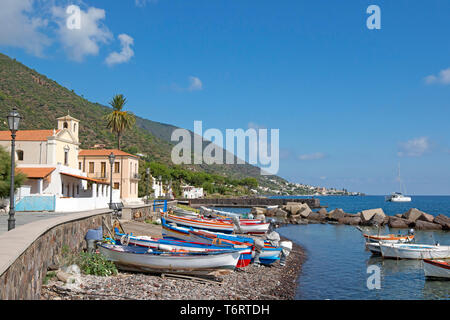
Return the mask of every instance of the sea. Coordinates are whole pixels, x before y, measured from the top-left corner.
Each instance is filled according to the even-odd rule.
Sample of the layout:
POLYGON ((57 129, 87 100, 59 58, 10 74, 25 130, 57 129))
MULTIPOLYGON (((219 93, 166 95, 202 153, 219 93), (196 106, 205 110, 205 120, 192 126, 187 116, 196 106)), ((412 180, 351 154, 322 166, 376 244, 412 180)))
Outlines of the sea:
MULTIPOLYGON (((364 248, 364 239, 360 231, 353 226, 324 224, 309 224, 307 225, 289 225, 281 227, 277 230, 280 234, 303 247, 306 252, 306 260, 303 265, 298 281, 295 299, 301 300, 429 300, 450 299, 450 281, 434 280, 426 279, 424 275, 422 261, 404 260, 389 260, 374 256, 364 248)), ((415 208, 435 216, 439 214, 450 216, 450 196, 412 196, 412 201, 407 203, 396 203, 386 202, 384 196, 317 196, 322 206, 327 206, 328 211, 341 207, 346 213, 356 213, 367 209, 382 208, 387 215, 392 215, 405 212, 411 208, 415 208)), ((442 245, 450 245, 450 232, 440 231, 421 231, 415 230, 416 243, 431 244, 438 242, 442 245)), ((223 208, 223 210, 244 213, 250 212, 248 208, 223 208)), ((380 233, 406 233, 407 230, 391 230, 387 227, 380 233)), ((305 196, 290 198, 306 198, 305 196)))

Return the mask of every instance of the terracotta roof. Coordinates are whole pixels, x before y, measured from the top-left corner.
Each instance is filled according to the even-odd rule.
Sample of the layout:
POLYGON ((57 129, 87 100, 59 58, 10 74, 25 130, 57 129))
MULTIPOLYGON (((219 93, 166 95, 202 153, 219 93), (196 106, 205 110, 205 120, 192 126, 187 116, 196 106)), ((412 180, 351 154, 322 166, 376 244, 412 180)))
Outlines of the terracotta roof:
MULTIPOLYGON (((47 137, 53 136, 53 129, 49 130, 21 130, 17 131, 16 136, 16 140, 19 141, 47 141, 47 137)), ((0 131, 0 140, 3 141, 11 141, 11 133, 8 129, 8 131, 0 131)), ((57 133, 61 130, 55 130, 56 134, 57 133)))
POLYGON ((90 149, 86 150, 79 150, 79 156, 108 156, 112 153, 116 156, 129 156, 133 157, 138 158, 137 156, 133 155, 117 149, 90 149))
POLYGON ((109 184, 108 182, 94 179, 83 176, 72 174, 61 172, 59 173, 62 175, 64 175, 80 179, 93 182, 93 183, 102 184, 109 184))
POLYGON ((26 175, 28 179, 41 179, 45 178, 51 174, 55 169, 54 167, 38 167, 40 168, 32 167, 18 167, 20 168, 16 168, 16 172, 22 173, 26 175))

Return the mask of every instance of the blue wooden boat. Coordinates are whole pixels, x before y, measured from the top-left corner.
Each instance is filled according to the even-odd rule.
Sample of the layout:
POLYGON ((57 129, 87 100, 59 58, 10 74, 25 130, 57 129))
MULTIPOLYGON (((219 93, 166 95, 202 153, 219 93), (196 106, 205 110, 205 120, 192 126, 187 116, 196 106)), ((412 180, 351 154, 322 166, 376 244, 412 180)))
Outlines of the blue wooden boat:
MULTIPOLYGON (((150 248, 156 250, 161 250, 171 252, 179 252, 183 251, 188 252, 195 252, 212 253, 218 251, 225 251, 230 250, 230 246, 217 246, 210 244, 191 242, 178 240, 164 239, 157 239, 146 236, 134 236, 131 234, 120 233, 116 227, 115 232, 115 238, 116 244, 122 244, 150 248)), ((234 246, 231 248, 238 250, 241 254, 236 267, 241 268, 247 266, 251 261, 252 247, 247 245, 243 245, 241 246, 234 246)))
MULTIPOLYGON (((162 234, 164 239, 172 239, 200 243, 231 247, 243 245, 252 246, 252 259, 255 255, 254 246, 254 242, 253 238, 233 235, 190 228, 177 226, 170 224, 162 217, 162 234)), ((265 241, 265 246, 262 251, 260 257, 260 262, 267 265, 271 264, 280 259, 281 253, 281 247, 274 247, 267 241, 265 241)))

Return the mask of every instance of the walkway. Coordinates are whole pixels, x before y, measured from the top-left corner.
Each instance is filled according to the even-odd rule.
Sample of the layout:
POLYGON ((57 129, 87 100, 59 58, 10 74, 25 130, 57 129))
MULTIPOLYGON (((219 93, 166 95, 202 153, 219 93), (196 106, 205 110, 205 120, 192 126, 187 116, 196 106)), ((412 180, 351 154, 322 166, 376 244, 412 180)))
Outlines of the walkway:
MULTIPOLYGON (((16 212, 15 217, 16 221, 15 224, 16 228, 20 226, 31 222, 58 217, 61 216, 74 214, 69 212, 60 213, 54 212, 16 212)), ((8 231, 8 224, 9 214, 0 214, 0 235, 8 231)))

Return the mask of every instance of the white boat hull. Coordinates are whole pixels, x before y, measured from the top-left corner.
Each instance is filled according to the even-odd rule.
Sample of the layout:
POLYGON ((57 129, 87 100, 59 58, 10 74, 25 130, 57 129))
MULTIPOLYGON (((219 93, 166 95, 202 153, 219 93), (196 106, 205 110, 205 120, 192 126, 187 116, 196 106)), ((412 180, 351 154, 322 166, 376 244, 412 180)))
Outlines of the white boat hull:
POLYGON ((411 202, 411 198, 409 197, 405 197, 401 198, 394 198, 389 200, 389 201, 394 202, 411 202))
POLYGON ((450 246, 439 246, 427 245, 405 244, 384 243, 380 243, 381 254, 384 258, 407 259, 435 259, 450 258, 450 246))
POLYGON ((430 261, 424 260, 423 269, 424 269, 424 273, 426 277, 435 278, 443 278, 450 279, 450 264, 444 265, 446 264, 440 264, 433 261, 430 261))
POLYGON ((250 223, 248 224, 242 224, 241 223, 239 227, 236 227, 235 231, 242 233, 253 234, 264 234, 268 231, 270 224, 271 223, 250 223))
POLYGON ((366 245, 366 247, 372 254, 377 255, 381 255, 381 251, 380 246, 378 242, 367 242, 366 245))
POLYGON ((112 261, 122 270, 146 272, 196 274, 200 275, 219 274, 226 274, 232 272, 235 268, 238 262, 240 255, 240 251, 235 251, 213 254, 165 254, 137 253, 132 251, 131 247, 107 244, 102 244, 97 247, 103 256, 112 261))

